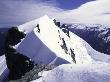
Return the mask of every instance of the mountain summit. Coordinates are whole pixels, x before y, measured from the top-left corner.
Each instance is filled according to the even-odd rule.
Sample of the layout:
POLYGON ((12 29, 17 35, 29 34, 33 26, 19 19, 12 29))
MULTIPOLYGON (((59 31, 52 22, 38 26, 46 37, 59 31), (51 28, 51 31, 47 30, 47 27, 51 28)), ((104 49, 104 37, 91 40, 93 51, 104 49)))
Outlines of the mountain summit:
POLYGON ((17 49, 17 51, 27 56, 32 59, 35 63, 44 64, 54 65, 59 66, 54 69, 50 71, 44 71, 44 72, 40 74, 41 78, 37 79, 34 81, 31 82, 35 82, 76 82, 87 82, 89 81, 98 82, 100 77, 101 80, 99 81, 101 82, 105 81, 104 79, 106 78, 106 82, 109 82, 109 79, 107 79, 110 75, 109 74, 109 70, 110 66, 109 66, 108 62, 110 62, 110 56, 107 55, 102 53, 98 52, 91 47, 88 43, 73 33, 71 33, 62 23, 62 25, 58 22, 57 21, 52 19, 47 16, 43 16, 37 20, 26 23, 27 24, 29 24, 29 27, 27 25, 24 28, 27 34, 23 41, 20 44, 17 49), (32 29, 28 31, 28 29, 30 26, 32 29), (101 67, 105 66, 104 67, 104 68, 101 67), (69 77, 66 76, 71 76, 69 77))
MULTIPOLYGON (((36 22, 36 24, 32 31, 29 33, 27 35, 23 41, 20 44, 17 49, 17 51, 23 54, 24 54, 30 58, 36 63, 38 63, 53 64, 58 65, 68 63, 74 63, 78 64, 91 63, 92 61, 91 57, 90 56, 87 51, 87 50, 82 42, 82 39, 77 36, 74 34, 70 32, 69 31, 69 36, 59 27, 57 27, 52 19, 51 20, 48 16, 44 16, 39 19, 39 22, 36 22)), ((33 24, 35 24, 35 21, 31 22, 30 21, 30 25, 34 26, 33 24)), ((29 27, 24 27, 27 28, 29 27)))
MULTIPOLYGON (((85 69, 85 65, 88 69, 89 66, 102 65, 100 66, 101 68, 104 64, 107 68, 108 64, 106 63, 110 63, 110 56, 107 55, 99 52, 95 50, 85 41, 73 33, 69 31, 69 30, 66 24, 61 24, 54 19, 52 19, 45 15, 46 16, 44 16, 40 18, 26 23, 18 26, 18 30, 17 28, 11 29, 13 30, 17 30, 13 32, 16 34, 16 36, 13 36, 13 33, 11 35, 14 37, 10 37, 15 41, 11 41, 12 46, 8 45, 10 51, 10 47, 12 49, 14 53, 11 53, 10 56, 8 52, 7 54, 8 58, 6 56, 6 59, 9 60, 5 62, 9 63, 8 67, 13 64, 16 68, 16 71, 18 74, 22 75, 21 72, 22 72, 21 70, 22 68, 25 72, 24 71, 23 75, 28 71, 31 70, 32 73, 33 67, 33 66, 37 64, 40 65, 44 64, 45 65, 50 65, 59 66, 54 70, 56 73, 56 70, 60 71, 59 68, 60 68, 59 65, 66 64, 70 64, 70 66, 68 65, 61 66, 61 70, 63 66, 65 71, 67 67, 70 69, 72 68, 72 71, 75 72, 74 68, 75 66, 76 70, 78 65, 78 69, 83 68, 85 69), (18 63, 18 67, 16 67, 15 62, 17 65, 18 63), (20 70, 20 72, 17 72, 17 70, 20 70), (21 68, 17 68, 20 66, 21 66, 21 68), (15 57, 17 57, 16 58, 12 58, 15 57), (7 59, 9 58, 10 60, 7 59), (18 57, 19 55, 19 59, 18 57), (17 58, 17 60, 15 59, 17 58), (27 71, 25 71, 26 69, 27 71), (22 60, 24 61, 21 61, 22 60), (97 62, 99 63, 96 63, 97 62)), ((15 69, 14 69, 11 67, 12 70, 15 70, 15 69)), ((9 37, 9 41, 10 43, 10 39, 9 37)), ((51 77, 51 73, 50 71, 50 75, 51 77)), ((98 67, 95 68, 98 69, 98 67)), ((69 72, 70 74, 72 73, 70 72, 69 72)), ((92 69, 91 67, 90 69, 92 69)), ((6 67, 6 64, 5 65, 6 67)), ((107 69, 108 71, 108 68, 107 69)), ((13 77, 13 74, 12 75, 13 77)), ((56 76, 57 78, 57 75, 56 76)))

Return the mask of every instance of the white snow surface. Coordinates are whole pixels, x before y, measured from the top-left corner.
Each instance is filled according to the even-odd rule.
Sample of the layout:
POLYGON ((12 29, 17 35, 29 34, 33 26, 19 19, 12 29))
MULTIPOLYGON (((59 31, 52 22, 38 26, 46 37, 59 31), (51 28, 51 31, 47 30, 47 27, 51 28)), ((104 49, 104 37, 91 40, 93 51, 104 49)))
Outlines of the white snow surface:
POLYGON ((67 64, 61 65, 54 69, 50 71, 42 73, 42 77, 33 81, 30 82, 110 82, 110 65, 106 63, 100 62, 95 62, 91 64, 84 64, 80 65, 76 64, 72 65, 74 64, 67 64))
POLYGON ((35 20, 28 22, 18 26, 19 31, 22 31, 26 33, 29 33, 36 27, 39 20, 40 19, 35 19, 35 20))
POLYGON ((84 43, 83 47, 84 46, 85 46, 87 50, 88 53, 94 61, 100 61, 110 63, 110 55, 109 55, 102 53, 99 52, 93 49, 86 41, 82 40, 82 43, 84 43))
MULTIPOLYGON (((23 29, 26 29, 26 33, 28 33, 26 37, 20 44, 17 49, 20 53, 22 53, 27 56, 33 59, 35 63, 42 63, 59 65, 61 66, 58 66, 54 69, 53 70, 40 72, 39 75, 42 76, 42 77, 31 82, 110 82, 110 56, 99 52, 95 50, 85 41, 73 33, 69 32, 70 36, 70 38, 58 27, 54 24, 53 20, 48 17, 49 16, 44 16, 37 20, 30 22, 25 25, 25 23, 23 29), (65 50, 61 48, 61 46, 63 43, 61 38, 64 38, 65 43, 68 50, 66 54, 65 51, 65 50), (74 51, 75 56, 76 64, 74 63, 72 58, 70 54, 70 49, 73 49, 74 51), (38 24, 39 24, 39 29, 35 26, 38 24), (28 28, 32 29, 28 31, 27 28, 28 28), (38 32, 39 30, 40 28, 40 32, 38 32), (29 27, 28 26, 27 24, 29 24, 29 27), (29 28, 31 27, 32 25, 32 28, 29 28)), ((22 29, 19 30, 23 31, 22 29)), ((22 28, 22 25, 21 26, 22 28)))
MULTIPOLYGON (((26 37, 19 46, 17 50, 22 53, 33 59, 36 63, 39 62, 48 64, 52 62, 53 60, 54 62, 52 63, 59 65, 60 65, 62 61, 62 64, 65 63, 74 63, 72 58, 70 54, 70 49, 73 49, 74 50, 75 58, 77 64, 87 64, 92 63, 93 60, 92 60, 90 55, 89 55, 87 50, 85 46, 83 46, 84 44, 82 43, 82 39, 80 38, 76 35, 70 32, 69 35, 70 33, 70 38, 58 27, 54 24, 53 20, 48 17, 49 16, 45 16, 40 18, 38 23, 39 24, 40 32, 39 34, 38 29, 37 27, 34 27, 33 32, 32 30, 29 34, 28 33, 26 37), (66 50, 62 49, 61 45, 63 45, 63 43, 61 39, 62 38, 64 38, 66 45, 66 46, 68 50, 66 54, 65 51, 66 50), (66 59, 66 62, 65 61, 66 59)), ((30 25, 35 26, 38 24, 36 23, 36 25, 32 25, 35 24, 35 22, 30 22, 29 26, 30 25)), ((28 28, 27 26, 26 28, 28 28)), ((21 28, 20 30, 22 30, 21 28)))

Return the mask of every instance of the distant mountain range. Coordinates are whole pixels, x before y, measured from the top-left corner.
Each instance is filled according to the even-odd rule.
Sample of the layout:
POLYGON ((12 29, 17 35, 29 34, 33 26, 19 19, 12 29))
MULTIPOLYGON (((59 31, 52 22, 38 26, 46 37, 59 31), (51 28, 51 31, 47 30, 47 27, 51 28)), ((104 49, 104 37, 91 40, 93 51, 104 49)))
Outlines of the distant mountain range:
POLYGON ((69 30, 77 35, 86 41, 96 50, 103 53, 110 55, 110 26, 108 25, 94 24, 72 24, 69 29, 69 30))

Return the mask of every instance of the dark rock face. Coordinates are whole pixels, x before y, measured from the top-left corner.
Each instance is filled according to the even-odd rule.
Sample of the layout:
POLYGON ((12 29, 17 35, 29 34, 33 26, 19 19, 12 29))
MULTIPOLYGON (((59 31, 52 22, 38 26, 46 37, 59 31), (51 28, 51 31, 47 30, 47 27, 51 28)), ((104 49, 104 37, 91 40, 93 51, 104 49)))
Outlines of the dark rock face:
POLYGON ((40 78, 41 77, 43 76, 38 74, 40 73, 38 72, 48 71, 53 69, 57 66, 52 65, 38 64, 36 64, 32 70, 28 72, 20 79, 12 81, 11 80, 8 82, 29 82, 40 78))
POLYGON ((109 28, 105 26, 105 27, 101 25, 90 26, 82 25, 74 25, 70 28, 68 29, 77 35, 82 38, 86 41, 96 50, 103 53, 110 55, 110 29, 109 28), (84 28, 83 29, 79 28, 79 26, 84 28))
POLYGON ((9 79, 13 80, 21 78, 21 76, 23 76, 26 72, 30 71, 33 67, 34 66, 32 61, 27 57, 17 52, 15 52, 17 51, 12 48, 8 48, 6 55, 6 61, 8 69, 10 70, 9 79))
POLYGON ((13 46, 19 43, 20 41, 21 43, 21 38, 22 40, 25 36, 26 35, 22 32, 19 32, 17 28, 18 27, 12 27, 12 28, 8 30, 8 32, 6 40, 6 45, 10 45, 13 46))
POLYGON ((34 65, 30 58, 27 57, 22 54, 21 54, 14 49, 13 46, 17 44, 21 41, 21 39, 25 37, 25 34, 23 32, 19 32, 17 28, 18 27, 11 27, 13 28, 9 29, 6 40, 5 50, 6 62, 8 68, 10 72, 9 76, 9 80, 15 80, 20 78, 27 72, 31 70, 34 66, 34 65))
POLYGON ((70 37, 69 34, 69 27, 68 29, 69 25, 65 24, 61 24, 63 25, 60 27, 64 33, 66 33, 67 36, 70 37))
POLYGON ((55 25, 59 27, 61 26, 59 21, 58 23, 55 18, 54 20, 53 20, 55 25))
POLYGON ((63 50, 64 48, 65 53, 67 54, 68 53, 68 49, 65 42, 64 38, 62 38, 62 42, 63 44, 61 46, 63 50))
MULTIPOLYGON (((60 36, 60 33, 58 29, 58 31, 60 40, 62 41, 62 44, 60 45, 61 47, 65 52, 67 54, 71 55, 72 58, 74 63, 76 63, 74 51, 75 50, 71 48, 69 49, 68 49, 64 38, 60 36), (70 52, 69 53, 69 51, 70 51, 70 52)), ((71 26, 68 24, 62 24, 62 26, 61 24, 59 28, 70 38, 69 32, 69 28, 67 28, 71 26)), ((56 22, 56 21, 55 20, 55 22, 56 22)), ((59 43, 59 42, 58 41, 58 43, 59 43)))
POLYGON ((39 23, 38 25, 37 23, 37 27, 36 25, 38 33, 40 33, 39 23))
POLYGON ((71 26, 68 24, 61 24, 61 23, 56 21, 56 19, 55 19, 53 20, 55 25, 59 27, 61 29, 62 29, 63 32, 69 37, 70 37, 69 34, 69 28, 67 28, 71 26))
MULTIPOLYGON (((62 44, 60 45, 61 47, 65 52, 67 54, 71 55, 72 58, 74 63, 76 63, 74 51, 74 49, 70 49, 72 48, 68 49, 64 38, 62 36, 61 38, 60 31, 58 30, 60 40, 62 41, 62 44), (70 52, 69 53, 69 51, 70 51, 70 52)), ((69 31, 69 27, 72 25, 66 24, 61 24, 59 21, 58 23, 55 19, 53 20, 55 25, 59 27, 70 39, 69 31)), ((58 41, 58 43, 59 43, 59 42, 58 41)))
POLYGON ((73 49, 70 49, 71 53, 70 54, 72 58, 74 63, 76 63, 74 51, 73 49))

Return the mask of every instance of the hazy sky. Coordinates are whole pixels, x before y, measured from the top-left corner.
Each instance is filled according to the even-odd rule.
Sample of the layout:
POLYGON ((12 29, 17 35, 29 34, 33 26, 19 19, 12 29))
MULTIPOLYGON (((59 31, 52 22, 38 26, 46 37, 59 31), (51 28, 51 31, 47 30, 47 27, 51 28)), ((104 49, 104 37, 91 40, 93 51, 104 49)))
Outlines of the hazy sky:
POLYGON ((6 26, 10 26, 22 24, 28 21, 30 21, 34 19, 38 18, 46 14, 51 17, 54 17, 59 20, 63 22, 67 22, 71 23, 75 22, 84 23, 105 23, 110 24, 110 0, 0 0, 0 27, 6 26))

